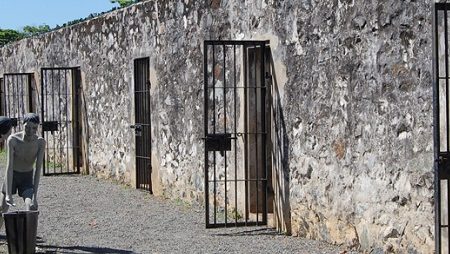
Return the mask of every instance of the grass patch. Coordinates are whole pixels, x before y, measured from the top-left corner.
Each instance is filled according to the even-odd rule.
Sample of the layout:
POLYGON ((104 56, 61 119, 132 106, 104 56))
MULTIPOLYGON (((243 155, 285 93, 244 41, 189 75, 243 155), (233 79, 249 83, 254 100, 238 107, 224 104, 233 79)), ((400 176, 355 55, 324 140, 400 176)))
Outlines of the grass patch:
POLYGON ((56 168, 63 168, 63 165, 60 163, 56 163, 52 161, 46 161, 46 167, 47 169, 56 168))

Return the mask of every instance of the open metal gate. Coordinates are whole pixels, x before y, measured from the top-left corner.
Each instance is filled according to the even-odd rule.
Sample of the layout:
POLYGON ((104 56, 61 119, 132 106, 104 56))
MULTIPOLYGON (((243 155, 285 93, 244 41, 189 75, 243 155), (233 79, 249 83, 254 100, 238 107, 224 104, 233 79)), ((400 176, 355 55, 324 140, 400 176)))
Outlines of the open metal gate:
POLYGON ((134 80, 135 102, 135 125, 130 126, 135 129, 136 151, 136 188, 146 190, 152 193, 152 186, 151 175, 152 171, 151 164, 151 124, 150 91, 149 58, 142 58, 134 60, 134 80))
POLYGON ((268 201, 268 189, 271 184, 268 155, 270 151, 267 140, 268 134, 268 116, 267 118, 269 91, 266 86, 266 50, 269 41, 204 41, 204 135, 205 147, 204 151, 205 179, 205 219, 207 228, 237 226, 267 225, 268 211, 271 207, 268 201))
POLYGON ((41 68, 41 110, 42 134, 47 142, 45 157, 45 162, 43 166, 43 171, 44 175, 64 174, 79 174, 81 165, 81 145, 80 103, 79 92, 81 85, 81 78, 79 68, 41 68))
POLYGON ((433 18, 433 95, 434 130, 435 186, 435 243, 436 253, 450 253, 449 232, 449 225, 450 221, 449 217, 450 205, 449 199, 450 189, 450 79, 450 70, 449 59, 450 55, 449 40, 449 19, 450 3, 444 2, 439 3, 434 3, 433 18))
POLYGON ((34 73, 4 73, 2 81, 0 88, 1 97, 1 101, 0 106, 2 115, 10 117, 13 121, 14 131, 19 131, 23 129, 22 127, 23 123, 22 124, 23 115, 29 112, 35 112, 35 94, 34 73))

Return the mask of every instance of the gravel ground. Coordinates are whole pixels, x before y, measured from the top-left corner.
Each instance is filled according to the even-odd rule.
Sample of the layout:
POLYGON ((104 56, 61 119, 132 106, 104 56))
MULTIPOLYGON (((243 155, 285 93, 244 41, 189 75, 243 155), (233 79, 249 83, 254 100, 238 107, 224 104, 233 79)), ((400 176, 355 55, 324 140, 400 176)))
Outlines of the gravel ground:
MULTIPOLYGON (((282 235, 271 229, 264 227, 228 228, 224 229, 205 229, 204 222, 204 214, 201 207, 191 207, 181 202, 172 201, 153 196, 145 192, 89 176, 55 176, 41 178, 39 205, 40 210, 37 241, 38 253, 306 253, 340 253, 339 247, 320 242, 282 235)), ((7 253, 7 246, 3 227, 0 231, 0 252, 7 253)), ((19 209, 23 204, 16 197, 19 209)))

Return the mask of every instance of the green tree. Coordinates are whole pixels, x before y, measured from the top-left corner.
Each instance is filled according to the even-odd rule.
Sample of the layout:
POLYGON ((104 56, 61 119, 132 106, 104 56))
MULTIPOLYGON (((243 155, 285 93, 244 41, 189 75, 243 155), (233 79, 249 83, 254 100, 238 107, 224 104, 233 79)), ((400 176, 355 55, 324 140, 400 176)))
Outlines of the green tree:
POLYGON ((23 32, 27 37, 29 36, 33 36, 38 35, 42 33, 48 32, 51 30, 49 26, 47 25, 41 25, 39 26, 26 26, 23 28, 23 32))
POLYGON ((118 3, 121 8, 124 7, 131 5, 135 3, 140 2, 140 0, 110 0, 111 3, 118 3))
POLYGON ((3 46, 8 43, 14 41, 19 40, 25 37, 26 36, 22 33, 11 29, 0 29, 0 46, 3 46))

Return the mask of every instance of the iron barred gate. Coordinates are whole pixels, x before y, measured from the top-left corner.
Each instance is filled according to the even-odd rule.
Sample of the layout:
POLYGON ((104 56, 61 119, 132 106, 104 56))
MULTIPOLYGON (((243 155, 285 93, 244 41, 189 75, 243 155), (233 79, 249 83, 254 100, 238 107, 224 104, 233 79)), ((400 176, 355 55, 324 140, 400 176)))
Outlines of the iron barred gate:
POLYGON ((2 81, 0 88, 1 96, 1 101, 0 106, 2 115, 10 117, 13 121, 14 131, 18 131, 22 130, 22 120, 25 113, 31 112, 35 112, 36 108, 35 107, 35 90, 34 77, 33 73, 4 73, 2 81))
POLYGON ((80 116, 80 99, 79 92, 81 85, 81 78, 79 68, 41 68, 41 111, 42 135, 47 142, 45 157, 45 162, 43 166, 43 171, 44 175, 64 174, 76 174, 80 173, 81 161, 81 148, 80 135, 81 131, 80 116))
POLYGON ((271 185, 268 156, 269 152, 267 139, 268 135, 267 121, 268 101, 269 96, 265 81, 266 77, 266 50, 269 41, 204 41, 204 136, 205 148, 204 152, 205 178, 205 219, 207 228, 237 226, 267 225, 268 211, 272 208, 268 201, 268 192, 271 185))
POLYGON ((136 149, 136 185, 138 189, 148 190, 152 194, 152 186, 151 175, 152 171, 151 164, 151 126, 150 89, 150 65, 149 58, 134 59, 134 80, 135 102, 135 125, 132 125, 135 131, 136 149))

